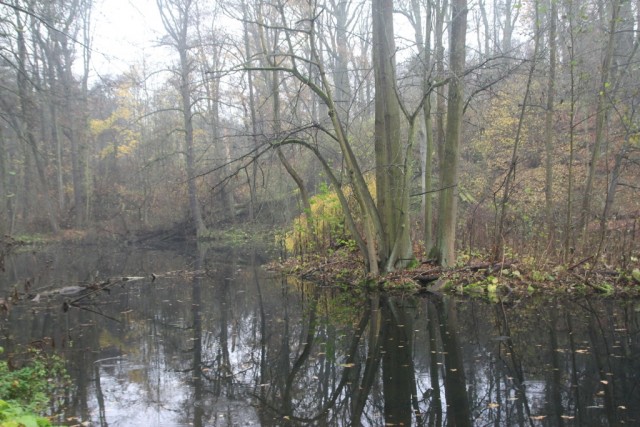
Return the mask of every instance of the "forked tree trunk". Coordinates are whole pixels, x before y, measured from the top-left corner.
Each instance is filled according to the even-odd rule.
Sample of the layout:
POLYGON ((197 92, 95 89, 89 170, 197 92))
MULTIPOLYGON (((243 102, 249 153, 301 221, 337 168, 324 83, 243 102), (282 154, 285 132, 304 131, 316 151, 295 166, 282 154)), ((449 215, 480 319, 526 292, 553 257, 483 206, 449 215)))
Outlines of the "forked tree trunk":
POLYGON ((372 14, 373 18, 373 57, 376 92, 375 103, 375 145, 377 206, 384 235, 379 244, 378 252, 380 264, 385 271, 406 266, 413 258, 411 241, 409 231, 408 194, 405 176, 408 172, 403 147, 401 143, 400 108, 395 88, 395 49, 393 19, 393 0, 373 0, 372 14))

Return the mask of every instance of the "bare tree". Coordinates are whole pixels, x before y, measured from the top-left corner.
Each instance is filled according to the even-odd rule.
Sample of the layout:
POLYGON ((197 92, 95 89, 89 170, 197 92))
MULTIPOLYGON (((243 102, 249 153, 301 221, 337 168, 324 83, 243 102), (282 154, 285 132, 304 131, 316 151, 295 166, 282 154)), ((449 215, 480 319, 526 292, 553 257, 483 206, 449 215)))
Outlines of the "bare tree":
POLYGON ((191 75, 194 67, 188 53, 191 48, 189 37, 189 28, 194 6, 194 0, 157 0, 157 5, 161 15, 164 27, 169 37, 169 43, 177 52, 179 56, 178 85, 181 101, 187 174, 187 180, 189 203, 191 214, 191 218, 196 228, 196 233, 199 238, 206 235, 207 229, 202 217, 200 205, 198 199, 196 183, 196 163, 194 145, 194 135, 191 92, 191 75))
POLYGON ((603 145, 605 141, 607 120, 609 108, 609 94, 612 88, 611 75, 612 62, 615 49, 617 25, 619 24, 620 0, 612 0, 609 4, 610 13, 607 43, 604 49, 600 77, 599 90, 596 103, 594 143, 591 152, 591 158, 588 165, 588 169, 582 201, 579 226, 578 229, 581 231, 583 243, 586 236, 586 227, 591 216, 592 195, 597 165, 602 153, 603 145))
POLYGON ((548 15, 549 29, 548 39, 549 51, 549 64, 547 86, 547 96, 545 118, 545 205, 546 228, 551 238, 553 235, 553 177, 554 135, 553 130, 554 112, 555 90, 557 47, 557 7, 556 0, 550 0, 550 6, 548 15))
POLYGON ((41 188, 41 192, 44 203, 44 208, 49 222, 50 228, 53 233, 58 233, 59 229, 58 220, 49 194, 48 181, 46 176, 44 160, 39 149, 36 126, 38 122, 36 118, 37 113, 35 100, 33 98, 33 89, 29 78, 30 74, 27 68, 27 46, 25 37, 26 31, 26 23, 21 11, 16 9, 15 18, 15 25, 18 30, 17 41, 17 87, 20 105, 21 127, 21 137, 28 146, 31 152, 36 168, 41 188))
POLYGON ((527 108, 531 94, 531 88, 537 63, 540 43, 539 0, 534 1, 535 15, 534 44, 533 56, 531 61, 523 98, 519 113, 518 122, 514 138, 510 161, 506 176, 502 185, 502 196, 498 207, 496 230, 495 229, 493 256, 494 260, 498 261, 502 259, 504 254, 504 240, 505 224, 508 207, 509 198, 511 197, 516 176, 517 163, 518 159, 518 151, 520 147, 522 138, 522 132, 527 108))

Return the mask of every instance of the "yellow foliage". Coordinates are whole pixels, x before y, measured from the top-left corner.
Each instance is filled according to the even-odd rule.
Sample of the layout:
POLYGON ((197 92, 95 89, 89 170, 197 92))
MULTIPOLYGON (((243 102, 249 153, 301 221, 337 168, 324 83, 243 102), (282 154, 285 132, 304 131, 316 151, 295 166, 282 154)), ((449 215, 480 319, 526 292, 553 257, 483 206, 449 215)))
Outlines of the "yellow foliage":
POLYGON ((92 135, 95 139, 101 137, 110 140, 105 148, 100 151, 100 157, 103 158, 113 155, 119 158, 125 157, 133 153, 137 145, 140 138, 140 134, 135 123, 135 113, 136 103, 129 84, 123 82, 116 90, 118 103, 117 107, 113 113, 108 117, 102 120, 98 119, 91 120, 89 124, 89 128, 92 135))
MULTIPOLYGON (((333 246, 355 245, 345 224, 344 214, 337 193, 329 188, 326 184, 322 184, 319 193, 311 198, 310 203, 311 207, 310 212, 304 212, 294 219, 291 230, 284 234, 284 244, 287 251, 293 253, 326 249, 333 246)), ((348 202, 352 213, 357 220, 358 209, 350 187, 344 187, 343 191, 348 202)), ((365 177, 370 192, 375 195, 375 180, 373 174, 365 177)))
POLYGON ((310 201, 311 208, 311 212, 304 212, 294 219, 291 230, 285 234, 285 248, 289 253, 293 253, 304 248, 307 250, 317 248, 321 240, 330 239, 335 238, 340 229, 344 227, 344 215, 337 194, 325 185, 323 185, 320 193, 312 197, 310 201), (309 228, 313 229, 313 235, 310 235, 309 228))

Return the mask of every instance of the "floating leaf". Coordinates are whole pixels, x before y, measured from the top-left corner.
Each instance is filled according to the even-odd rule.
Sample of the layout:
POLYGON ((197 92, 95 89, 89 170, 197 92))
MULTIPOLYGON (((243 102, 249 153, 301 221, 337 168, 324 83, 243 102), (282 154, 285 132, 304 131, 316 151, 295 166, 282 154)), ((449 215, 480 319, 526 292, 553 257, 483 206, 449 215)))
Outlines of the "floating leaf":
POLYGON ((498 408, 500 405, 497 403, 492 402, 488 404, 488 408, 493 409, 498 408))
POLYGON ((541 415, 537 416, 531 416, 530 418, 533 420, 542 420, 546 418, 548 416, 544 415, 541 415))

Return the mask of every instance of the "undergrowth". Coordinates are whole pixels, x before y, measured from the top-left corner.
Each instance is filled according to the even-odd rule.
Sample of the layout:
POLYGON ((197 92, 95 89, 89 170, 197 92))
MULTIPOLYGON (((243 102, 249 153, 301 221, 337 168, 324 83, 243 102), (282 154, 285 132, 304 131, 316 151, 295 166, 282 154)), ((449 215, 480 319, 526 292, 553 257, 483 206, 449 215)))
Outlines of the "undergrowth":
MULTIPOLYGON (((28 350, 26 363, 18 369, 13 369, 7 360, 0 361, 0 426, 5 427, 36 427, 51 426, 50 420, 42 415, 54 408, 59 407, 61 403, 59 396, 61 391, 69 381, 63 361, 59 356, 50 355, 38 350, 28 350)), ((5 351, 0 346, 0 355, 5 351)))

